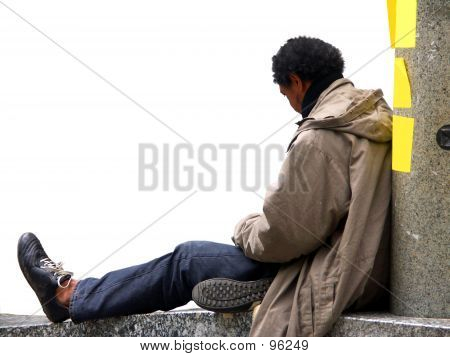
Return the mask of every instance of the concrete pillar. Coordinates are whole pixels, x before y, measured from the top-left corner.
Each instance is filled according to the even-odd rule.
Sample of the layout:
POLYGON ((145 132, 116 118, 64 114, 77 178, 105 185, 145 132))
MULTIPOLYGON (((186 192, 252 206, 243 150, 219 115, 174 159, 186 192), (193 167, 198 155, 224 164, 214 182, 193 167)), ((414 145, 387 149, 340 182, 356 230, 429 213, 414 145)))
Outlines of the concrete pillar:
POLYGON ((416 48, 396 48, 396 56, 405 58, 412 91, 412 107, 407 109, 394 109, 394 114, 415 118, 411 168, 411 173, 393 172, 393 220, 391 288, 394 295, 391 299, 391 312, 398 315, 411 316, 450 318, 450 275, 450 251, 450 151, 442 149, 436 142, 436 134, 442 126, 450 124, 448 82, 449 84, 449 37, 449 23, 450 3, 446 0, 417 0, 416 48))

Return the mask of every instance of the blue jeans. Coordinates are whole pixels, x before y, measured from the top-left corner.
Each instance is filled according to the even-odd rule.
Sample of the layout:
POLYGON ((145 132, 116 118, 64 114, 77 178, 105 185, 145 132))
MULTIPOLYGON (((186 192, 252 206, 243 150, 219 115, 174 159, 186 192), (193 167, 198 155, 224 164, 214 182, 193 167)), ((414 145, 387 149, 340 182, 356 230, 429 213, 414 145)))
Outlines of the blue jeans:
POLYGON ((159 310, 167 311, 186 304, 190 301, 193 287, 201 281, 212 278, 228 278, 243 281, 248 281, 275 276, 279 268, 278 264, 258 262, 246 257, 240 248, 230 245, 204 241, 192 241, 178 245, 173 252, 153 260, 147 263, 126 268, 108 273, 101 278, 88 278, 79 281, 72 296, 69 308, 70 317, 75 322, 110 317, 153 312, 159 310))

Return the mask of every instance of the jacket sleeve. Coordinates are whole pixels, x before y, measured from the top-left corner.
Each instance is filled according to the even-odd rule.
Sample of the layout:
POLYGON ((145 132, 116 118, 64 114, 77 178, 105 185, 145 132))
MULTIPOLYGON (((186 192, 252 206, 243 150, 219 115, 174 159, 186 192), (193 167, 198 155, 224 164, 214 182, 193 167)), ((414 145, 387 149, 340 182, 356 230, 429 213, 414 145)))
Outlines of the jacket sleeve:
POLYGON ((261 214, 251 214, 240 221, 236 226, 232 240, 242 249, 247 257, 264 262, 274 262, 283 263, 310 253, 319 248, 334 231, 342 217, 346 214, 348 208, 350 192, 347 170, 311 143, 297 143, 289 152, 282 166, 278 179, 278 183, 267 191, 261 214))

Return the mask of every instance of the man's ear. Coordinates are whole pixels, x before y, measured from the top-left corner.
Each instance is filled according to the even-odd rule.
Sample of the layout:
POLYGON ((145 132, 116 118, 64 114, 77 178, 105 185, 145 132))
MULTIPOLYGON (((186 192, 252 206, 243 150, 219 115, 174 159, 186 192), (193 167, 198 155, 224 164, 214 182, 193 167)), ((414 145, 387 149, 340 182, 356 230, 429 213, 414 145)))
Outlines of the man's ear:
POLYGON ((296 74, 291 73, 290 75, 289 73, 289 77, 291 81, 291 86, 295 87, 293 88, 298 88, 299 91, 301 91, 303 86, 303 84, 299 76, 296 74))

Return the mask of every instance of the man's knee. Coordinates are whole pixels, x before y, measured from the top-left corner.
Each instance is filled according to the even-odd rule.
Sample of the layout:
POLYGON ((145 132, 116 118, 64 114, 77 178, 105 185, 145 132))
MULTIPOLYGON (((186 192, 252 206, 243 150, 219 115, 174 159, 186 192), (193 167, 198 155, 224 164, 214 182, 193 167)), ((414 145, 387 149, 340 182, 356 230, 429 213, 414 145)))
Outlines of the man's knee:
POLYGON ((191 256, 193 252, 198 252, 199 248, 200 242, 196 241, 187 241, 177 245, 174 250, 173 253, 175 256, 183 258, 183 257, 187 257, 191 256))
POLYGON ((225 254, 229 253, 227 246, 227 251, 224 250, 223 245, 214 242, 206 241, 186 241, 176 246, 173 253, 176 258, 185 258, 200 257, 216 255, 221 253, 225 254))

